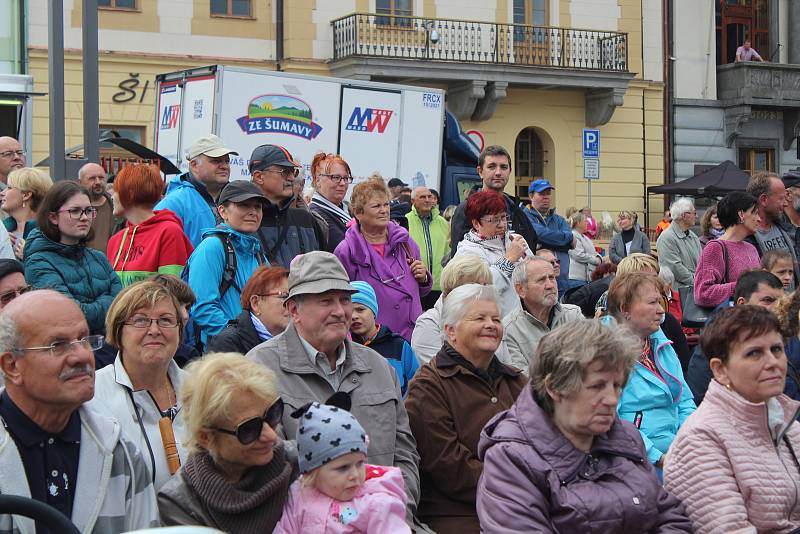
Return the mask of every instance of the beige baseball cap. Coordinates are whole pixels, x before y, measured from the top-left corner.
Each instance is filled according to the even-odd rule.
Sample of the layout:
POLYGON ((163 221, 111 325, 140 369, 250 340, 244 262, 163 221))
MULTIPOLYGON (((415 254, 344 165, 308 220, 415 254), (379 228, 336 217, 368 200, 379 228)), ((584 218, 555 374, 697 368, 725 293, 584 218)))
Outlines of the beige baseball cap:
POLYGON ((289 298, 304 294, 317 294, 332 290, 338 290, 356 294, 357 290, 351 284, 348 275, 339 259, 333 254, 323 251, 313 251, 298 256, 291 262, 289 271, 288 282, 289 298))
POLYGON ((238 155, 238 152, 227 148, 221 138, 213 134, 209 134, 198 139, 187 149, 187 158, 190 160, 200 155, 205 155, 209 157, 220 157, 229 154, 238 155))

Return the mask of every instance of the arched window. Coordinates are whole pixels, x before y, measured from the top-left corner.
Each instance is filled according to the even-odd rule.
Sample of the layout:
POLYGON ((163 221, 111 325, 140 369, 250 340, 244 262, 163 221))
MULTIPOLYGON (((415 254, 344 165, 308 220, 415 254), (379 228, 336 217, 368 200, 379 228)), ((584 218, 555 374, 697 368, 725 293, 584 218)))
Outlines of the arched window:
POLYGON ((528 196, 527 188, 532 181, 543 176, 544 172, 545 154, 542 142, 539 136, 533 128, 526 128, 520 132, 515 143, 514 164, 516 179, 517 196, 524 198, 528 196))

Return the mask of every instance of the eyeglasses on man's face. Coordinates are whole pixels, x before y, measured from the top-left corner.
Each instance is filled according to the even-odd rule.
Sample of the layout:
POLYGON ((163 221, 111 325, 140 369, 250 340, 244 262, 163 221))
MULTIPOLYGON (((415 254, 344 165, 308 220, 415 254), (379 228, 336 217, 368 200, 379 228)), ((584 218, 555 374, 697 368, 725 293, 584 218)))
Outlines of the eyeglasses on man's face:
POLYGON ((0 152, 0 157, 8 159, 12 158, 16 156, 21 158, 25 156, 25 151, 21 150, 7 150, 9 151, 0 152))
POLYGON ((263 170, 263 172, 268 173, 275 174, 279 175, 285 179, 297 177, 299 173, 299 169, 294 167, 273 167, 268 169, 263 170))
POLYGON ((88 350, 95 351, 99 349, 103 346, 104 336, 100 335, 90 335, 77 340, 69 341, 55 341, 49 345, 32 347, 15 347, 12 352, 19 353, 30 351, 42 351, 49 350, 52 356, 57 358, 64 357, 72 353, 79 347, 84 348, 88 350))
POLYGON ((17 289, 13 289, 2 293, 0 293, 0 306, 4 307, 17 297, 32 290, 32 286, 24 286, 17 289))
POLYGON ((324 176, 329 178, 333 183, 338 184, 344 181, 349 184, 353 182, 353 177, 348 175, 326 174, 319 174, 319 176, 324 176))
POLYGON ((67 212, 72 220, 80 220, 84 215, 88 219, 92 219, 96 218, 97 214, 97 209, 94 207, 89 207, 85 208, 75 207, 76 208, 65 209, 59 210, 59 213, 67 212))

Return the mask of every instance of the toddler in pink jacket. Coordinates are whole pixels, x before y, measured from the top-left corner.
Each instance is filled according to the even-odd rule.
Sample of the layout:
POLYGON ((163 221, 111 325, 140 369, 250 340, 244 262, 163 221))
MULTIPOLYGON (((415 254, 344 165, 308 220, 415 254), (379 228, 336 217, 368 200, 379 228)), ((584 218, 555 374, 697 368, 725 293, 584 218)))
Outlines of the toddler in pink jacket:
POLYGON ((400 468, 366 465, 368 443, 365 431, 352 414, 344 409, 315 402, 301 415, 296 437, 299 457, 299 465, 302 476, 292 484, 281 520, 275 529, 274 534, 401 533, 411 533, 405 521, 406 496, 400 468))

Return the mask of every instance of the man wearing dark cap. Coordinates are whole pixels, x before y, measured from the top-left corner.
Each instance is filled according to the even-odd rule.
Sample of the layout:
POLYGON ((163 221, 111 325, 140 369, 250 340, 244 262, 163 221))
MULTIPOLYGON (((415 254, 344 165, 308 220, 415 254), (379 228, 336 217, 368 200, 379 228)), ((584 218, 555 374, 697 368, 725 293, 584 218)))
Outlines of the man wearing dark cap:
POLYGON ((358 292, 350 283, 344 268, 335 255, 322 251, 302 255, 294 260, 290 268, 288 284, 289 293, 285 304, 292 319, 284 332, 254 348, 247 354, 248 358, 269 368, 276 374, 279 393, 286 406, 282 423, 284 436, 296 436, 298 421, 289 414, 307 403, 315 401, 323 402, 337 392, 346 392, 352 400, 351 412, 365 429, 369 439, 367 463, 399 467, 403 473, 408 499, 408 520, 412 518, 419 496, 418 454, 401 395, 397 374, 381 355, 369 348, 353 342, 347 337, 353 312, 351 294, 358 292))
POLYGON ((203 230, 216 226, 220 221, 216 208, 216 198, 228 182, 230 177, 230 154, 238 155, 238 153, 228 148, 218 136, 210 134, 196 140, 187 151, 187 157, 189 161, 189 171, 181 175, 169 183, 166 196, 155 206, 155 210, 168 209, 174 212, 182 221, 184 230, 193 246, 197 247, 201 240, 203 230))
POLYGON ((576 246, 576 239, 573 235, 570 226, 564 218, 558 214, 552 204, 552 194, 555 188, 548 180, 544 179, 533 180, 529 187, 529 194, 531 202, 531 206, 525 210, 536 233, 541 247, 547 248, 555 252, 560 263, 560 272, 557 277, 560 297, 572 284, 569 280, 569 268, 570 260, 568 252, 576 246))
POLYGON ((24 268, 22 263, 14 259, 0 259, 0 311, 14 299, 20 295, 32 289, 26 282, 24 276, 24 268))
POLYGON ((258 186, 267 200, 264 206, 264 214, 258 234, 263 249, 272 265, 281 265, 288 269, 293 258, 300 254, 326 248, 325 232, 320 223, 308 210, 292 207, 294 195, 294 181, 301 167, 284 147, 266 144, 255 148, 248 163, 253 183, 258 186))

